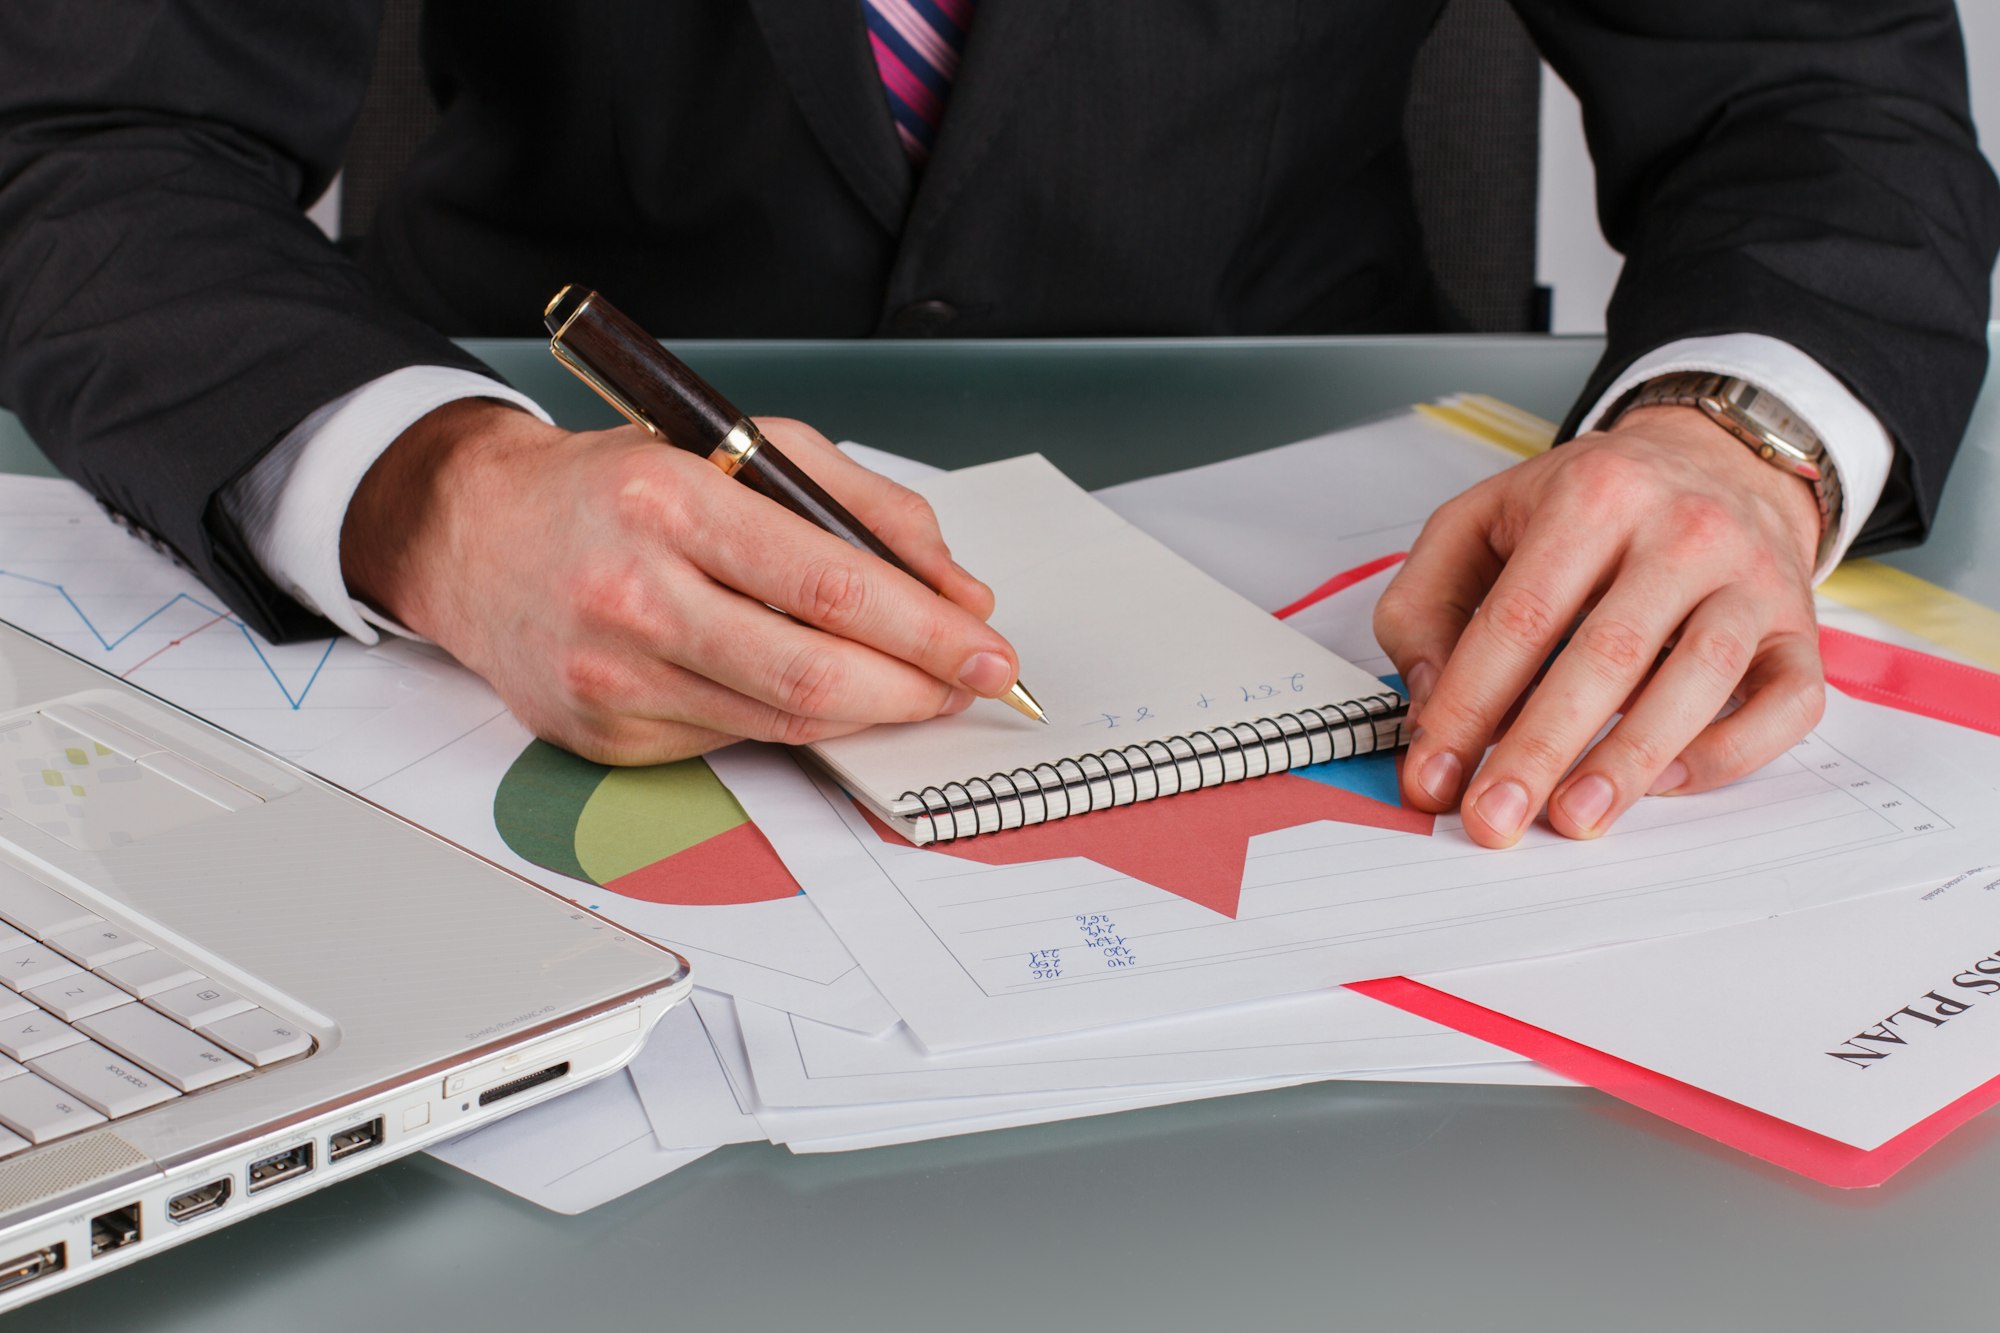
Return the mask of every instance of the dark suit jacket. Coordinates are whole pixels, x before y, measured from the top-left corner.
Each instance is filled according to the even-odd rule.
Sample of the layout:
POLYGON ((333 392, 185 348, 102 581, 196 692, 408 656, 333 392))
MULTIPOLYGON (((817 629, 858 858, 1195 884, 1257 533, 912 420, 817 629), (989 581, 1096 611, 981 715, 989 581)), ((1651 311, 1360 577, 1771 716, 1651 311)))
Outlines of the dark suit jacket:
MULTIPOLYGON (((313 407, 399 366, 471 364, 446 334, 533 334, 546 295, 570 279, 600 286, 662 336, 1328 333, 1427 329, 1435 320, 1398 129, 1412 59, 1442 0, 982 0, 932 166, 917 178, 898 149, 854 0, 432 0, 425 17, 425 52, 444 120, 378 218, 361 268, 323 241, 298 211, 334 174, 369 72, 380 1, 10 0, 0 8, 0 396, 66 471, 169 545, 260 631, 295 636, 318 626, 259 572, 215 496, 313 407)), ((1543 51, 1585 100, 1606 234, 1629 258, 1610 315, 1610 346, 1582 401, 1645 350, 1684 335, 1752 330, 1792 341, 1846 381, 1900 442, 1902 467, 1869 537, 1878 544, 1922 535, 1984 370, 1987 285, 2000 208, 1969 124, 1960 32, 1946 1, 1515 0, 1543 51)))

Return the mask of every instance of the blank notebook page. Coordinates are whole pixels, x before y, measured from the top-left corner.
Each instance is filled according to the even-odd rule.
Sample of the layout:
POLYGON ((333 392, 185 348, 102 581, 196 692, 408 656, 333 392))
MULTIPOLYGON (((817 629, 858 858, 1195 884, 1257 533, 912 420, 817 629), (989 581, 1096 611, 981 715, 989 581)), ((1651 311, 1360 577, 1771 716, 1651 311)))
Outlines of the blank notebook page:
MULTIPOLYGON (((926 478, 915 485, 934 507, 954 558, 993 587, 997 606, 991 622, 1017 648, 1024 682, 1047 711, 1045 726, 994 700, 979 700, 958 716, 884 726, 812 745, 811 751, 851 792, 884 814, 908 794, 1080 756, 1382 695, 1385 685, 1230 591, 1092 498, 1040 455, 1030 455, 926 478)), ((1317 571, 1301 571, 1302 587, 1316 581, 1317 571)))

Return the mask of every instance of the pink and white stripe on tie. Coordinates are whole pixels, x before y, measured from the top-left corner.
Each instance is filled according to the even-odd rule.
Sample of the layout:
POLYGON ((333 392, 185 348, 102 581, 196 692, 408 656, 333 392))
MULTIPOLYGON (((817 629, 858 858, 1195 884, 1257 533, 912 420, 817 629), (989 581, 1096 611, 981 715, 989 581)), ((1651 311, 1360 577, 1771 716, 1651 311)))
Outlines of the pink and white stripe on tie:
POLYGON ((974 0, 862 0, 863 14, 877 68, 885 88, 898 135, 913 163, 924 164, 934 146, 949 92, 958 71, 960 54, 972 17, 974 0))

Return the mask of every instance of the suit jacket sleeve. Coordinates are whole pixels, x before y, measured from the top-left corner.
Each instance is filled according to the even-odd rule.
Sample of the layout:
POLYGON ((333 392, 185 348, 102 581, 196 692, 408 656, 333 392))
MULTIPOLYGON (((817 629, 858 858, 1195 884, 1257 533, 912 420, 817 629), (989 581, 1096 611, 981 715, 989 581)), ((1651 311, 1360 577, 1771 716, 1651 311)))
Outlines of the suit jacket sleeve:
POLYGON ((215 496, 312 409, 403 365, 479 366, 446 339, 387 306, 301 212, 334 175, 370 73, 381 0, 319 0, 303 5, 237 0, 171 0, 132 6, 101 0, 9 0, 0 7, 0 396, 57 464, 118 514, 162 541, 254 628, 276 638, 324 630, 312 615, 271 585, 216 504, 215 496))
POLYGON ((1922 540, 1985 372, 1990 275, 2000 232, 2000 191, 1978 151, 1969 112, 1964 49, 1955 11, 1945 0, 1877 0, 1857 5, 1778 0, 1514 0, 1546 58, 1580 97, 1597 174, 1599 219, 1608 241, 1627 258, 1608 313, 1608 346, 1564 433, 1628 364, 1651 348, 1685 337, 1740 332, 1768 334, 1800 348, 1842 380, 1879 417, 1898 446, 1898 465, 1855 549, 1858 554, 1922 540))

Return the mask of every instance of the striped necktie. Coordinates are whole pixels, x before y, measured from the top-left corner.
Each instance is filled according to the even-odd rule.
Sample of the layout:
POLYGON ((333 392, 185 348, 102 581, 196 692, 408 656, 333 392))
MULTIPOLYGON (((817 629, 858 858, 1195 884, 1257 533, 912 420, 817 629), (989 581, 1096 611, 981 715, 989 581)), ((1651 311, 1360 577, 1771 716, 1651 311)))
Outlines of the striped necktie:
POLYGON ((861 0, 875 62, 883 82, 900 141, 912 162, 920 167, 926 163, 936 139, 976 0, 861 0))

